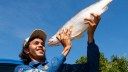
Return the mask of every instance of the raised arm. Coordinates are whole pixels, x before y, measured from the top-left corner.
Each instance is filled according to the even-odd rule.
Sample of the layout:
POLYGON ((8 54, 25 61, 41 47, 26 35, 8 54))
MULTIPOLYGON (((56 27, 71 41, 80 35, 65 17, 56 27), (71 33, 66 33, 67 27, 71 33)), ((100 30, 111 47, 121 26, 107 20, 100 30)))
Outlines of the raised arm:
POLYGON ((65 56, 67 56, 70 51, 72 45, 71 44, 71 37, 70 39, 71 30, 69 29, 63 29, 63 31, 59 33, 59 36, 58 34, 57 38, 60 42, 64 48, 63 49, 62 54, 65 56))
POLYGON ((100 55, 98 46, 95 44, 94 35, 95 31, 100 20, 100 16, 92 14, 92 15, 94 18, 92 20, 88 19, 84 19, 87 20, 87 21, 89 25, 87 33, 88 35, 88 40, 87 53, 87 72, 99 72, 99 59, 100 55))

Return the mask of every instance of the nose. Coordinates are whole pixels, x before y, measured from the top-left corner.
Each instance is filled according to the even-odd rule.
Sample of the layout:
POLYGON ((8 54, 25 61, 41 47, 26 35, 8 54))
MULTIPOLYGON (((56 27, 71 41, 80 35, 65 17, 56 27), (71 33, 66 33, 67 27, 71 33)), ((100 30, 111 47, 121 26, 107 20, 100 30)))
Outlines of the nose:
POLYGON ((38 47, 42 47, 41 48, 44 46, 40 43, 39 42, 38 47))

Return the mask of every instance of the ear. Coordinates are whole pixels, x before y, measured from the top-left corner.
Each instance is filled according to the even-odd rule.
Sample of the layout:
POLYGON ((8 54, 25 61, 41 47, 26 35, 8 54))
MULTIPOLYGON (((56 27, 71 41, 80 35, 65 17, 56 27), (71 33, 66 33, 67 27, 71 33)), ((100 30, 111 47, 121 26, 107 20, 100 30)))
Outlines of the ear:
POLYGON ((24 51, 26 54, 29 54, 29 49, 27 48, 25 48, 24 51))

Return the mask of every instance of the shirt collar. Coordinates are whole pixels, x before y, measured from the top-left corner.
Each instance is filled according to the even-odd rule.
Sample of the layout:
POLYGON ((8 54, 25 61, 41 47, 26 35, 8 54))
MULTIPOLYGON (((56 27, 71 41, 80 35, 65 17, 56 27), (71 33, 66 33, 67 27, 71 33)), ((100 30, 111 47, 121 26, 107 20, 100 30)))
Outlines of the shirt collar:
POLYGON ((46 61, 42 63, 41 63, 36 60, 32 61, 29 63, 30 68, 31 67, 36 67, 41 64, 42 64, 43 67, 45 65, 49 62, 46 61))

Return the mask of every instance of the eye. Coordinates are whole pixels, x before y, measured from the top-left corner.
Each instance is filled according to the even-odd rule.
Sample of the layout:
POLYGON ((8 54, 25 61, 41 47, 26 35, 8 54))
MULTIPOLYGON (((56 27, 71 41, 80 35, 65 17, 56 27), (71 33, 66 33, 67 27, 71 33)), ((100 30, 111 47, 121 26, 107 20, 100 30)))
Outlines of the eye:
POLYGON ((37 45, 40 43, 37 41, 35 41, 34 44, 37 45))
POLYGON ((41 42, 41 45, 44 46, 45 45, 44 42, 41 42))

